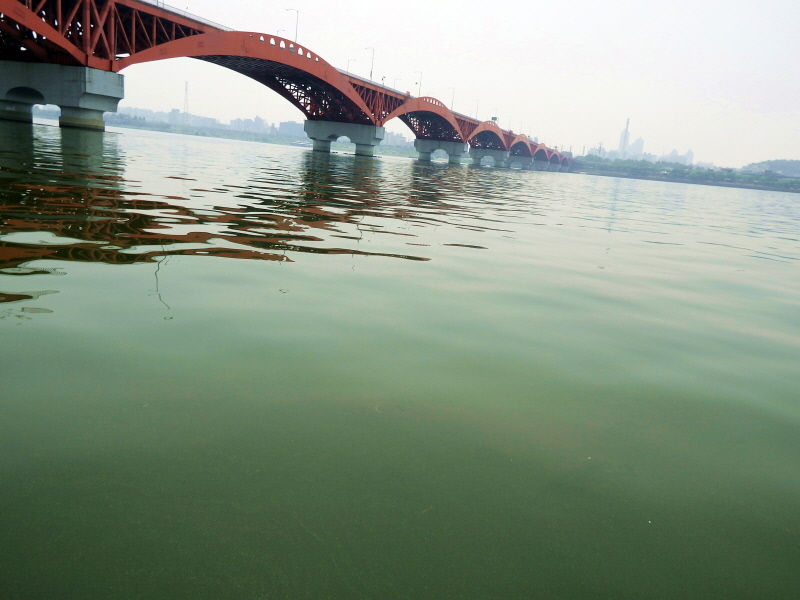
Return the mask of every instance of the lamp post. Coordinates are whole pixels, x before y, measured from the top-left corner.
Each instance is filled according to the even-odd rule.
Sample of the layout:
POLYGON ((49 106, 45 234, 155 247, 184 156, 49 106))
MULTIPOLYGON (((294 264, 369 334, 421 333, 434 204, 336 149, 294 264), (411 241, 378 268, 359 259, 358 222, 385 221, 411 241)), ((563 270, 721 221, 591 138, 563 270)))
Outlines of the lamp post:
POLYGON ((413 73, 418 74, 419 74, 418 87, 418 97, 422 96, 421 95, 421 88, 422 72, 420 71, 416 71, 413 73))
POLYGON ((368 47, 364 48, 372 51, 371 59, 370 72, 369 78, 371 82, 372 80, 373 74, 374 58, 375 52, 374 48, 368 47))
POLYGON ((278 29, 276 35, 280 37, 281 32, 285 32, 287 30, 283 29, 278 29))
POLYGON ((447 89, 453 90, 452 91, 451 102, 450 110, 453 111, 454 111, 454 102, 455 88, 451 87, 447 89))
POLYGON ((346 72, 348 76, 350 73, 350 69, 349 69, 351 61, 352 62, 357 62, 356 59, 348 59, 347 64, 346 72))
POLYGON ((477 121, 478 119, 479 101, 479 99, 476 103, 476 110, 475 117, 477 121))
POLYGON ((297 42, 297 38, 299 21, 299 10, 297 9, 291 8, 287 8, 286 11, 292 11, 296 13, 296 20, 295 35, 294 39, 295 43, 297 42))

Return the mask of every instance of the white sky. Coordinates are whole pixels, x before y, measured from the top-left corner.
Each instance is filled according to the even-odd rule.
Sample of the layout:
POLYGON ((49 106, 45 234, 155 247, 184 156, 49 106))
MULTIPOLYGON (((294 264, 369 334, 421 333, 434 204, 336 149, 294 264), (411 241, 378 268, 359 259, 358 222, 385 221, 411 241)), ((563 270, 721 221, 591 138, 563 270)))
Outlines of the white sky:
MULTIPOLYGON (((281 2, 244 0, 172 0, 173 6, 237 29, 294 37, 295 14, 285 8, 299 9, 299 43, 338 67, 346 68, 363 77, 369 75, 371 47, 375 48, 374 79, 417 94, 418 71, 422 71, 422 95, 434 95, 449 106, 455 92, 455 110, 485 119, 497 116, 502 127, 537 136, 543 142, 579 153, 602 142, 607 149, 616 149, 626 118, 630 118, 631 141, 642 136, 646 153, 694 150, 695 160, 733 167, 768 159, 800 159, 800 2, 796 0, 677 0, 655 3, 642 0, 503 1, 498 3, 482 1, 285 0, 281 2)), ((191 113, 227 120, 260 116, 270 122, 302 119, 302 114, 272 91, 236 73, 192 59, 178 59, 126 68, 126 98, 121 105, 164 110, 184 107, 184 83, 189 81, 191 113)), ((388 129, 412 135, 399 121, 388 129)))

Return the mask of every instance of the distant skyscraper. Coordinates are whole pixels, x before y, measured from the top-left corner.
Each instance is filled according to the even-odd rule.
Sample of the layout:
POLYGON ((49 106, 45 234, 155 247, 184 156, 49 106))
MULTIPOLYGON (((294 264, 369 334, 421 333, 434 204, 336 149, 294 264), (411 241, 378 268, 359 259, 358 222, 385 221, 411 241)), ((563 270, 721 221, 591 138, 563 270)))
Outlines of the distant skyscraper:
POLYGON ((627 158, 632 159, 640 160, 644 152, 643 148, 644 146, 644 140, 641 138, 637 138, 634 142, 630 143, 627 148, 627 158))
POLYGON ((620 137, 619 150, 620 157, 624 159, 626 158, 629 140, 629 127, 630 119, 627 119, 625 128, 622 132, 620 137))

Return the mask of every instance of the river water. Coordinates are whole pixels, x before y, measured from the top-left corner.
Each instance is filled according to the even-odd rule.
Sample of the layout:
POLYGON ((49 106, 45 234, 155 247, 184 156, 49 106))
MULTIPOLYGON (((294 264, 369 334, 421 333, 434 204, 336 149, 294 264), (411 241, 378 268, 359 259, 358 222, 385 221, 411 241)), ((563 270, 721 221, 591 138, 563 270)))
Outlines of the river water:
POLYGON ((800 197, 791 194, 538 172, 419 163, 409 159, 317 155, 305 149, 128 130, 94 133, 3 123, 0 130, 0 597, 7 599, 537 598, 794 599, 800 594, 800 197))

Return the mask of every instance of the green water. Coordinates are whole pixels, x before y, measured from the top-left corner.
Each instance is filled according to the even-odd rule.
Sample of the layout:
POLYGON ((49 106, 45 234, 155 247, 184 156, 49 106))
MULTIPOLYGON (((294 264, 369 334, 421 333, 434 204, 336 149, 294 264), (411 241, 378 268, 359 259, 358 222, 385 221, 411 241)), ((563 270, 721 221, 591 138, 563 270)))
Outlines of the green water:
POLYGON ((325 598, 794 599, 800 596, 800 203, 798 195, 551 173, 418 163, 407 159, 316 155, 301 149, 125 130, 103 134, 0 123, 0 599, 321 599, 325 598))

